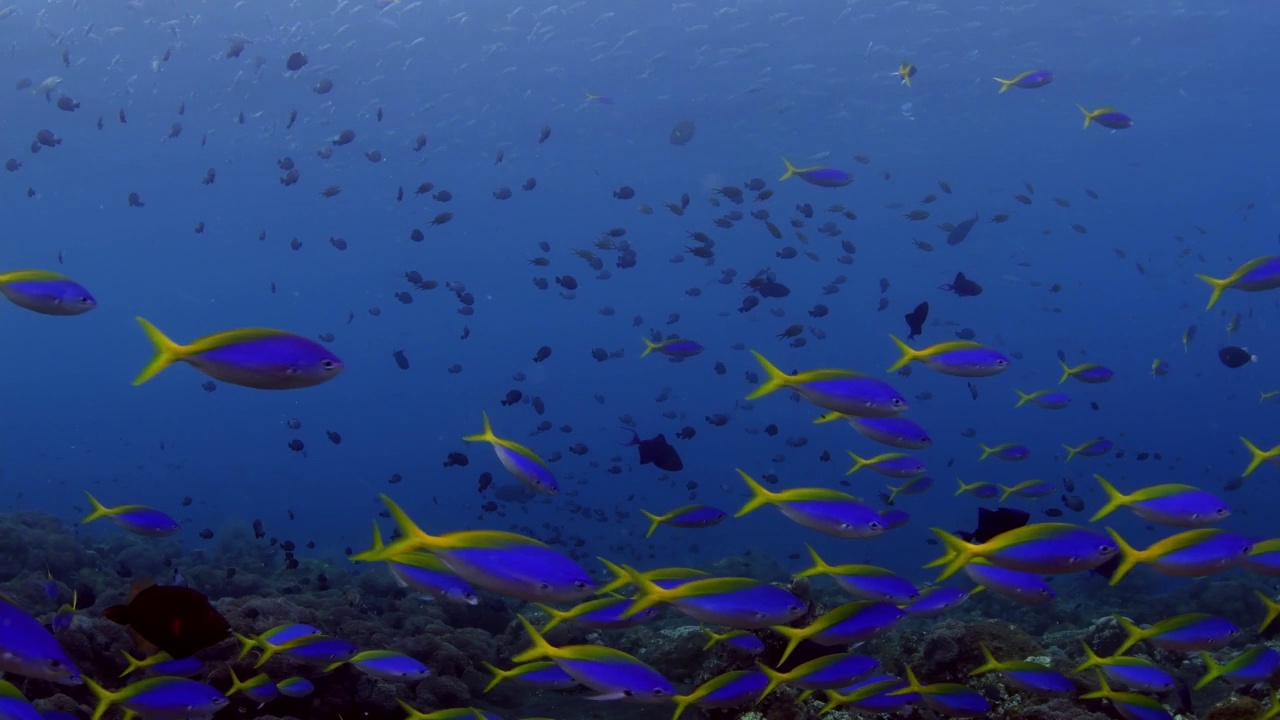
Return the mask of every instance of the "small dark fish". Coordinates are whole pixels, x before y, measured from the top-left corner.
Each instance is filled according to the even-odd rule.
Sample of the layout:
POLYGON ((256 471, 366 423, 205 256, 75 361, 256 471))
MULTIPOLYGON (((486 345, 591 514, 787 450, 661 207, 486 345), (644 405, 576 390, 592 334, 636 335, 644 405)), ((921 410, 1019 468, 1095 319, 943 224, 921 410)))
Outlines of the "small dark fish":
POLYGON ((393 352, 393 358, 400 369, 407 370, 411 367, 408 359, 403 350, 397 350, 393 352))
POLYGON ((1006 532, 1020 528, 1028 524, 1030 517, 1029 513, 1019 509, 1000 507, 994 509, 978 508, 978 521, 976 529, 972 532, 958 531, 953 534, 968 542, 979 544, 984 543, 1006 532))
POLYGON ((923 302, 918 305, 909 313, 904 316, 910 331, 907 339, 911 340, 923 334, 923 326, 928 317, 929 306, 927 302, 923 302))
POLYGON ((638 434, 629 428, 622 428, 631 432, 633 436, 632 440, 623 444, 627 446, 639 446, 640 464, 653 464, 659 469, 670 472, 682 471, 684 465, 675 448, 669 444, 664 435, 660 434, 651 439, 641 440, 638 434))
POLYGON ((622 186, 613 192, 613 197, 622 200, 628 200, 635 197, 635 190, 629 186, 622 186))
POLYGON ((1247 349, 1235 346, 1227 346, 1219 350, 1218 356, 1223 365, 1229 368, 1236 369, 1257 361, 1257 357, 1251 354, 1247 349))
POLYGON ((543 346, 538 349, 533 358, 533 362, 540 363, 544 361, 550 357, 552 353, 552 349, 548 346, 543 346))
POLYGON ((296 72, 302 69, 308 62, 308 57, 304 52, 299 51, 291 53, 286 62, 286 69, 292 72, 296 72))
POLYGON ((342 440, 341 436, 338 432, 330 430, 326 430, 326 435, 331 442, 336 445, 341 444, 342 440))
POLYGON ((230 628, 225 618, 212 607, 204 594, 185 587, 157 585, 150 582, 137 585, 126 604, 109 607, 102 611, 105 617, 118 624, 127 626, 139 637, 176 659, 186 658, 227 638, 230 634, 230 628))
POLYGON ((948 245, 953 246, 960 244, 966 239, 973 228, 979 220, 979 216, 976 212, 974 217, 965 220, 957 224, 948 234, 946 241, 948 245))
POLYGON ((538 144, 543 144, 550 138, 552 131, 551 127, 549 125, 545 125, 541 128, 538 139, 538 144))
POLYGON ((958 272, 952 283, 941 285, 939 289, 954 293, 960 297, 970 297, 979 295, 983 292, 983 288, 976 282, 966 277, 963 272, 958 272))
POLYGON ((689 120, 682 120, 675 125, 669 136, 669 143, 673 145, 683 146, 689 143, 694 137, 696 130, 695 124, 689 120))

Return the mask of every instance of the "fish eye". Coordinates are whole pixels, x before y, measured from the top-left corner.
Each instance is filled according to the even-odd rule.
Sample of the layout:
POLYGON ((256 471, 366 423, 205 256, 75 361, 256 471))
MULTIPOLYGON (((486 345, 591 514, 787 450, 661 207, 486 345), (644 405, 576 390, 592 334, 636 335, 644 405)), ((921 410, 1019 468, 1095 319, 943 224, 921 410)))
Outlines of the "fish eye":
POLYGON ((587 589, 589 586, 585 581, 579 580, 574 582, 575 588, 580 589, 587 589))
POLYGON ((50 659, 48 664, 50 668, 58 669, 62 667, 62 663, 56 659, 50 659))
POLYGON ((1107 554, 1115 552, 1116 548, 1113 546, 1104 544, 1099 546, 1099 551, 1103 554, 1107 554))
POLYGON ((665 691, 661 688, 653 688, 653 694, 660 697, 665 695, 665 691))
POLYGON ((624 690, 622 694, 626 697, 631 697, 635 694, 630 690, 624 690))
POLYGON ((326 369, 332 369, 335 365, 334 361, 326 359, 321 362, 322 367, 326 369))
POLYGON ((880 522, 876 521, 871 521, 868 525, 869 529, 874 530, 880 530, 882 526, 880 522))
POLYGON ((1220 507, 1216 509, 1215 514, 1219 515, 1220 516, 1227 514, 1228 510, 1224 507, 1220 507))
POLYGON ((82 304, 87 304, 90 302, 90 298, 86 296, 82 296, 78 298, 78 302, 82 304))
POLYGON ((549 591, 553 588, 550 584, 544 582, 539 584, 539 589, 544 592, 549 591))
POLYGON ((901 398, 893 398, 891 404, 895 407, 899 407, 905 404, 904 400, 901 398))

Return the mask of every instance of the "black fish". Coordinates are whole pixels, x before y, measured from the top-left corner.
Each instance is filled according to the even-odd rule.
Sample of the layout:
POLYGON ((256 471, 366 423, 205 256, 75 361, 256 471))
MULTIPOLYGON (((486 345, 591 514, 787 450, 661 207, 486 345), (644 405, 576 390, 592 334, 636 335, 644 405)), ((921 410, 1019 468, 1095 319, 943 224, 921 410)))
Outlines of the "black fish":
POLYGON ((965 541, 978 544, 984 543, 1004 533, 1027 525, 1030 519, 1030 513, 1019 509, 1000 507, 993 510, 986 508, 978 508, 978 523, 976 528, 973 532, 957 531, 953 534, 965 541))
POLYGON ((671 472, 683 470, 683 463, 675 448, 670 445, 663 434, 647 440, 641 440, 636 432, 628 428, 622 428, 631 432, 633 436, 632 440, 623 444, 629 446, 639 446, 640 464, 653 464, 660 469, 671 472))
POLYGON ((176 586, 162 586, 151 583, 137 585, 127 604, 109 607, 104 610, 104 616, 116 623, 128 626, 141 639, 167 653, 175 659, 186 658, 227 638, 230 634, 230 628, 225 618, 212 606, 204 594, 188 588, 176 586))
POLYGON ((964 241, 979 219, 976 213, 974 217, 963 221, 957 224, 948 234, 946 241, 948 245, 953 246, 960 244, 964 241))
POLYGON ((928 302, 921 302, 913 311, 903 316, 909 327, 910 331, 907 339, 911 340, 923 334, 923 325, 927 319, 929 308, 928 302))
POLYGON ((670 134, 669 139, 670 144, 682 146, 691 141, 696 131, 696 126, 691 120, 682 120, 675 125, 670 134))
POLYGON ((954 293, 960 297, 970 297, 980 295, 984 289, 977 282, 965 277, 964 272, 958 272, 955 277, 952 283, 941 285, 939 289, 954 293))
POLYGON ((1227 346, 1219 350, 1218 356, 1223 365, 1233 369, 1243 367, 1251 362, 1256 361, 1256 357, 1251 354, 1247 349, 1234 346, 1227 346))

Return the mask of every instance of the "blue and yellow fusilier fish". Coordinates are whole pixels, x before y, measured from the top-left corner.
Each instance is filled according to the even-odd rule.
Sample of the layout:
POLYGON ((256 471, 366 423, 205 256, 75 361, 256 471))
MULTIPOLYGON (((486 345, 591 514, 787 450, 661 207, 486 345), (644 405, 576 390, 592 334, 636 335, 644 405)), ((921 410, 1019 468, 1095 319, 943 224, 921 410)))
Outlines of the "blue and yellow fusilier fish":
POLYGON ((81 521, 82 525, 104 517, 109 519, 121 528, 133 533, 149 537, 165 537, 180 531, 180 526, 178 522, 162 511, 144 505, 123 505, 111 508, 105 507, 91 494, 86 491, 85 494, 92 507, 92 512, 81 521))
POLYGON ((379 679, 413 681, 427 677, 431 672, 424 663, 406 654, 389 650, 365 650, 346 660, 334 663, 324 668, 324 672, 330 672, 345 664, 350 664, 366 674, 379 679))
MULTIPOLYGON (((394 579, 399 586, 410 588, 428 598, 457 604, 478 605, 479 599, 473 587, 448 569, 441 560, 426 552, 414 552, 400 555, 393 561, 388 559, 387 564, 394 579)), ((375 520, 372 552, 376 553, 385 549, 381 535, 375 520)))
POLYGON ((849 416, 836 413, 828 413, 814 422, 821 423, 844 418, 852 428, 865 438, 893 447, 912 450, 926 449, 932 445, 932 439, 926 430, 912 421, 898 415, 881 417, 867 417, 849 416))
POLYGON ((640 512, 648 518, 651 524, 645 537, 650 538, 660 525, 667 525, 672 527, 690 529, 698 529, 710 527, 717 525, 727 517, 727 512, 712 506, 700 504, 694 504, 676 508, 662 515, 655 515, 642 509, 640 512))
POLYGON ((901 80, 901 83, 910 88, 912 85, 911 80, 915 77, 918 72, 917 68, 913 63, 904 62, 899 65, 897 73, 901 80))
POLYGON ((1071 378, 1089 384, 1100 384, 1108 382, 1114 377, 1114 371, 1102 365, 1094 363, 1086 363, 1074 367, 1068 366, 1065 362, 1060 361, 1063 373, 1058 384, 1062 384, 1071 378))
POLYGON ((1091 111, 1078 103, 1077 106, 1084 115, 1084 123, 1083 128, 1087 129, 1090 124, 1095 122, 1099 125, 1114 130, 1121 130, 1130 128, 1134 122, 1130 116, 1110 106, 1101 107, 1091 111))
POLYGON ((1040 604, 1052 601, 1057 595, 1047 581, 1039 574, 1001 568, 985 560, 975 559, 964 565, 962 571, 981 588, 1010 600, 1024 604, 1040 604))
POLYGON ((1227 645, 1240 634, 1240 628, 1228 620, 1204 613, 1188 613, 1163 620, 1147 628, 1140 628, 1127 618, 1119 615, 1115 618, 1126 633, 1126 637, 1114 654, 1122 654, 1139 642, 1146 641, 1159 648, 1180 652, 1192 652, 1213 650, 1227 645))
POLYGON ((915 601, 904 608, 908 616, 914 619, 934 617, 944 614, 956 608, 974 594, 981 591, 981 587, 968 591, 956 587, 932 586, 921 590, 920 597, 915 601))
POLYGON ((698 355, 706 349, 698 342, 686 338, 670 337, 653 343, 649 338, 642 338, 645 344, 645 350, 641 353, 641 358, 645 357, 652 353, 659 353, 675 360, 680 360, 698 355))
POLYGON ((28 614, 5 595, 0 593, 0 627, 3 631, 0 635, 0 672, 66 685, 80 685, 83 681, 81 674, 53 635, 37 620, 28 614))
POLYGON ((60 316, 80 315, 97 307, 97 301, 89 291, 78 283, 58 273, 40 270, 19 270, 0 273, 0 294, 17 306, 40 314, 60 316))
MULTIPOLYGON (((279 647, 279 654, 292 660, 313 665, 325 666, 346 661, 358 654, 359 648, 345 639, 324 635, 308 635, 286 642, 279 647)), ((261 657, 255 667, 259 667, 265 662, 261 657)))
POLYGON ((627 700, 644 703, 662 703, 671 702, 676 693, 671 683, 656 670, 643 662, 619 650, 597 645, 581 645, 558 647, 550 645, 526 618, 516 615, 530 637, 533 647, 514 656, 511 661, 521 663, 548 658, 581 684, 597 692, 596 700, 627 700))
POLYGON ((757 666, 769 679, 768 683, 760 693, 757 702, 763 699, 780 685, 785 684, 807 690, 837 690, 850 685, 870 675, 880 668, 879 661, 871 657, 849 653, 838 653, 819 657, 801 664, 786 672, 780 672, 757 662, 757 666))
POLYGON ((919 591, 910 581, 886 569, 874 565, 852 564, 833 566, 824 561, 813 547, 806 545, 813 562, 811 567, 796 574, 795 577, 809 577, 823 575, 831 578, 849 594, 862 599, 891 602, 900 605, 909 604, 919 598, 919 591))
POLYGON ((982 558, 997 566, 1020 571, 1047 574, 1061 574, 1085 571, 1102 565, 1120 551, 1107 535, 1095 530, 1064 523, 1038 523, 1010 530, 980 544, 969 543, 939 528, 931 528, 932 532, 942 541, 946 554, 923 567, 945 566, 937 580, 945 580, 973 559, 982 558))
POLYGON ((1280 288, 1280 255, 1258 257, 1245 263, 1225 278, 1220 279, 1200 274, 1195 276, 1210 285, 1212 289, 1211 295, 1206 309, 1211 309, 1218 301, 1224 290, 1233 289, 1248 292, 1258 292, 1280 288))
POLYGON ((1116 691, 1109 687, 1105 674, 1101 670, 1097 670, 1100 689, 1096 691, 1080 695, 1078 699, 1082 700, 1093 699, 1105 699, 1110 701, 1115 709, 1121 716, 1130 720, 1172 720, 1173 716, 1168 713, 1160 702, 1153 698, 1135 693, 1116 691))
POLYGON ((1074 447, 1064 444, 1061 446, 1067 450, 1068 454, 1064 462, 1069 462, 1078 455, 1085 457, 1096 457, 1107 454, 1114 446, 1114 442, 1102 437, 1099 437, 1074 447))
POLYGON ((1002 84, 998 93, 1005 93, 1009 88, 1030 89, 1036 89, 1045 86, 1053 81, 1054 75, 1052 71, 1046 70, 1035 70, 1023 72, 1009 80, 998 78, 992 78, 1002 84))
POLYGON ((741 670, 724 673, 712 678, 689 693, 675 697, 676 709, 671 720, 677 720, 691 704, 706 709, 729 708, 748 704, 754 698, 760 695, 762 690, 769 682, 765 674, 754 670, 741 670))
POLYGON ((741 469, 737 469, 753 495, 734 516, 741 517, 759 508, 771 505, 777 508, 784 516, 802 526, 832 536, 851 539, 873 537, 886 531, 884 520, 876 510, 845 493, 830 488, 794 488, 775 493, 766 489, 741 469))
POLYGON ((351 557, 352 561, 396 560, 406 553, 424 550, 438 557, 449 570, 476 586, 507 596, 535 602, 574 602, 595 593, 596 586, 589 573, 573 560, 539 541, 517 534, 499 531, 459 531, 435 536, 426 534, 389 496, 381 495, 398 527, 401 537, 381 550, 369 550, 351 557))
POLYGON ((994 457, 1000 460, 1017 462, 1025 460, 1030 457, 1031 451, 1024 445, 1013 443, 1006 443, 991 447, 985 445, 980 443, 980 447, 982 452, 979 461, 984 461, 990 457, 994 457))
POLYGON ((167 676, 190 677, 195 675, 203 670, 206 663, 193 655, 186 658, 174 659, 167 653, 161 652, 157 654, 140 659, 134 657, 127 651, 121 651, 126 660, 127 666, 118 677, 122 678, 138 670, 142 670, 149 676, 167 676))
POLYGON ((817 617, 805 628, 795 628, 783 625, 775 625, 769 629, 787 638, 788 642, 778 662, 783 665, 794 650, 805 640, 824 646, 851 645, 868 641, 890 630, 907 616, 907 612, 894 603, 875 601, 856 601, 838 606, 817 617))
POLYGON ((156 677, 136 682, 116 692, 106 690, 88 678, 83 679, 97 700, 91 719, 100 720, 110 707, 117 705, 132 713, 145 718, 192 718, 212 716, 229 704, 227 697, 207 684, 184 678, 156 677))
POLYGON ((236 661, 243 660, 252 650, 257 649, 261 652, 260 658, 255 667, 259 667, 276 654, 280 652, 287 644, 304 637, 321 636, 322 632, 316 627, 300 623, 289 623, 273 627, 260 635, 248 636, 232 633, 241 646, 236 661))
POLYGON ((1221 678, 1235 685, 1251 685, 1268 681, 1280 667, 1280 652, 1264 645, 1259 645, 1244 651, 1226 663, 1219 664, 1206 651, 1200 654, 1206 665, 1206 672, 1194 686, 1194 690, 1201 690, 1215 680, 1221 678))
POLYGON ((279 689, 273 680, 266 674, 259 674, 245 680, 240 679, 233 668, 229 668, 232 684, 230 688, 224 693, 226 697, 230 697, 238 692, 253 702, 259 703, 259 707, 279 697, 279 689))
POLYGON ((136 386, 142 384, 175 362, 186 362, 205 375, 232 384, 259 389, 281 390, 311 387, 331 380, 341 373, 344 367, 342 360, 317 342, 279 330, 264 328, 249 328, 226 331, 202 337, 187 345, 180 345, 171 340, 152 324, 139 316, 138 320, 155 348, 156 354, 132 383, 136 386))
POLYGON ((918 458, 902 453, 885 453, 869 458, 862 458, 851 451, 847 451, 854 464, 846 471, 845 475, 851 475, 864 468, 868 468, 884 476, 895 478, 914 478, 927 473, 927 465, 918 458))
POLYGON ((854 179, 850 173, 834 168, 817 166, 801 168, 796 168, 784 156, 783 160, 786 170, 779 180, 784 181, 794 176, 799 178, 810 184, 821 187, 834 188, 846 186, 852 183, 854 179))
POLYGON ((709 635, 709 641, 702 647, 703 651, 711 650, 715 646, 719 645, 744 654, 753 655, 761 654, 766 648, 765 643, 755 634, 746 630, 732 630, 722 633, 717 633, 704 627, 702 631, 709 635))
POLYGON ((1127 508, 1140 517, 1150 522, 1169 526, 1194 528, 1213 524, 1225 519, 1231 514, 1230 508, 1216 496, 1193 486, 1181 484, 1163 484, 1146 487, 1129 494, 1123 494, 1103 477, 1095 473, 1094 478, 1100 485, 1107 497, 1107 502, 1090 518, 1090 522, 1095 522, 1119 508, 1127 508))
POLYGON ((682 613, 702 623, 722 625, 737 629, 760 629, 793 621, 807 612, 807 604, 786 590, 755 579, 736 577, 719 577, 695 579, 671 588, 664 588, 628 566, 622 566, 636 587, 637 593, 630 605, 620 617, 625 619, 662 603, 669 604, 682 613))
POLYGON ((1000 352, 972 341, 948 341, 917 350, 895 336, 890 336, 902 355, 887 371, 891 373, 899 370, 916 360, 938 373, 954 376, 971 378, 986 377, 995 375, 1007 369, 1010 364, 1009 358, 1000 352))
POLYGON ((547 464, 534 452, 521 444, 511 440, 497 437, 493 432, 487 413, 482 413, 483 426, 482 433, 464 436, 463 440, 469 442, 486 442, 490 444, 500 462, 508 472, 523 484, 535 492, 555 496, 559 491, 558 482, 547 464))
POLYGON ((1027 394, 1015 389, 1019 397, 1015 409, 1021 407, 1028 402, 1043 409, 1064 409, 1070 406, 1072 401, 1071 397, 1063 393, 1047 390, 1042 390, 1027 394))
MULTIPOLYGON (((427 713, 417 710, 402 700, 396 701, 407 714, 405 720, 502 720, 501 718, 489 712, 472 707, 451 708, 438 710, 427 713)), ((385 0, 377 0, 377 2, 385 2, 385 0)), ((342 720, 341 715, 338 720, 342 720)))
POLYGON ((982 717, 991 711, 991 705, 982 694, 962 684, 945 682, 922 685, 908 664, 905 668, 907 676, 907 686, 888 693, 892 695, 905 695, 918 694, 929 708, 944 716, 953 717, 982 717))
POLYGON ((657 608, 651 608, 622 618, 632 603, 630 599, 619 596, 610 595, 581 603, 565 612, 540 603, 533 604, 551 619, 538 630, 545 634, 562 623, 571 622, 583 628, 595 630, 621 629, 640 625, 656 618, 658 613, 657 608))
POLYGON ((1252 550, 1253 544, 1245 537, 1214 528, 1200 528, 1181 532, 1153 543, 1145 550, 1137 550, 1127 544, 1116 531, 1108 528, 1108 532, 1121 550, 1121 558, 1111 577, 1109 584, 1115 585, 1132 569, 1138 564, 1144 564, 1165 575, 1177 577, 1201 577, 1226 571, 1242 561, 1252 550))
POLYGON ((1019 690, 1036 695, 1055 697, 1067 697, 1075 694, 1075 686, 1069 678, 1053 670, 1049 667, 1035 662, 1014 660, 998 661, 984 643, 979 645, 984 658, 984 663, 969 673, 971 677, 993 672, 999 673, 1005 681, 1019 690))
POLYGON ((1083 643, 1086 661, 1074 669, 1073 673, 1080 673, 1090 668, 1097 667, 1113 682, 1126 688, 1143 692, 1160 694, 1172 690, 1176 683, 1170 674, 1160 668, 1151 661, 1144 658, 1117 654, 1104 658, 1098 656, 1087 643, 1083 643))
MULTIPOLYGON (((922 494, 932 487, 934 483, 933 478, 926 476, 916 476, 918 477, 909 478, 899 486, 886 486, 889 492, 886 504, 893 504, 898 495, 915 495, 922 494)), ((882 499, 884 494, 881 494, 882 499)))
POLYGON ((576 686, 578 682, 552 661, 536 661, 517 665, 509 670, 502 670, 488 663, 483 663, 484 667, 494 676, 482 692, 489 692, 502 682, 509 679, 527 686, 543 689, 565 689, 576 686))
POLYGON ((980 499, 989 499, 997 497, 1001 492, 999 488, 996 484, 985 481, 978 481, 967 484, 961 479, 957 477, 958 488, 953 496, 957 497, 966 493, 971 494, 980 499))
POLYGON ((307 696, 314 692, 315 688, 314 684, 305 678, 298 676, 293 676, 277 682, 277 687, 280 693, 288 697, 298 698, 302 698, 307 696))
MULTIPOLYGON (((691 581, 710 577, 709 573, 694 569, 678 567, 669 567, 650 570, 643 572, 641 576, 663 588, 670 589, 691 581)), ((606 595, 633 585, 632 579, 624 568, 602 557, 598 559, 615 578, 599 589, 596 594, 606 595)))
POLYGON ((1002 492, 999 502, 1006 502, 1011 496, 1015 496, 1026 499, 1037 499, 1052 494, 1056 491, 1056 486, 1051 482, 1039 479, 1030 479, 1018 483, 1012 486, 997 485, 1002 492))
POLYGON ((875 674, 863 680, 841 689, 825 691, 826 701, 818 715, 823 715, 846 706, 859 713, 876 714, 888 714, 902 712, 919 703, 921 699, 919 693, 910 693, 903 695, 892 695, 893 691, 907 687, 906 682, 892 675, 884 674, 875 674))
POLYGON ((751 351, 766 374, 765 380, 745 399, 753 400, 781 389, 791 389, 817 407, 844 415, 859 417, 886 417, 896 415, 908 409, 906 399, 888 383, 851 370, 835 369, 821 369, 802 372, 792 375, 785 374, 758 352, 751 351))

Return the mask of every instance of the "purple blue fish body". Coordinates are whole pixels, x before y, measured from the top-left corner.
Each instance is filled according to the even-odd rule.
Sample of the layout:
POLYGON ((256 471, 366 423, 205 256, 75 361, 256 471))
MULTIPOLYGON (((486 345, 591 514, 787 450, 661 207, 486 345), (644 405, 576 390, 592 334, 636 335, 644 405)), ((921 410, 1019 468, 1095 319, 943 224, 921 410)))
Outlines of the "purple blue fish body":
POLYGON ((83 681, 80 672, 56 639, 43 625, 6 596, 0 594, 0 646, 0 671, 19 676, 66 685, 80 685, 83 681))
POLYGON ((282 390, 312 387, 329 381, 338 376, 344 368, 343 361, 320 343, 283 331, 265 328, 249 328, 222 332, 200 338, 187 345, 177 344, 140 316, 138 321, 153 344, 156 354, 134 381, 135 386, 144 383, 175 362, 186 362, 207 376, 230 384, 259 389, 282 390))
POLYGON ((852 183, 854 179, 850 173, 836 168, 826 167, 812 167, 798 168, 792 165, 787 158, 782 158, 787 170, 780 178, 781 182, 793 177, 798 177, 808 183, 819 187, 832 188, 844 187, 852 183))
POLYGON ((60 274, 41 270, 20 270, 0 273, 0 294, 15 305, 39 314, 59 316, 72 316, 86 313, 97 307, 97 301, 89 291, 78 283, 60 274))

